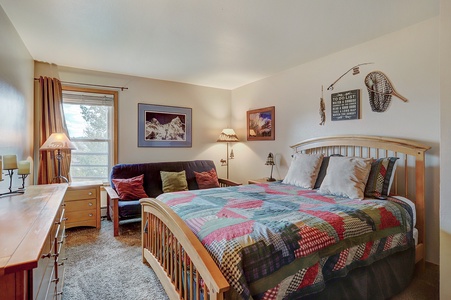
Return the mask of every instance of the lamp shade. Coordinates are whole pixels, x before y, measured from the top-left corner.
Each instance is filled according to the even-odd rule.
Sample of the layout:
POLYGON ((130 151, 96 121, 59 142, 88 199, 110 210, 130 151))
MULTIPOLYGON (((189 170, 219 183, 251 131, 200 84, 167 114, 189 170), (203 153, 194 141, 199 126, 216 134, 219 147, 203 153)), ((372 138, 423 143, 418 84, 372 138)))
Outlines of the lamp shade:
POLYGON ((229 128, 225 128, 227 129, 223 129, 217 141, 218 142, 238 142, 239 140, 234 130, 229 128))
POLYGON ((52 133, 42 146, 40 148, 41 151, 56 150, 60 149, 61 150, 74 150, 78 149, 75 146, 64 133, 52 133))
POLYGON ((265 165, 275 165, 274 160, 274 158, 272 153, 269 153, 266 161, 265 165))

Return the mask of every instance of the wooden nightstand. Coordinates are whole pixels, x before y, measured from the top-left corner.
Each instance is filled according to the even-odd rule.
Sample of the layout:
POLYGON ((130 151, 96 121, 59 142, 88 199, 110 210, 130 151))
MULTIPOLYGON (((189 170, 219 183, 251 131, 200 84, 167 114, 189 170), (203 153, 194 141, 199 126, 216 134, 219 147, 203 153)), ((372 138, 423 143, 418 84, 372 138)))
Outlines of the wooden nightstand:
POLYGON ((66 224, 66 228, 69 228, 81 226, 87 226, 99 228, 101 227, 100 210, 101 212, 100 203, 100 190, 101 182, 72 182, 68 188, 65 195, 64 200, 66 207, 66 215, 67 219, 66 224))
POLYGON ((265 183, 269 183, 274 182, 276 181, 267 181, 267 178, 260 178, 258 179, 254 179, 248 180, 248 184, 252 184, 265 183))

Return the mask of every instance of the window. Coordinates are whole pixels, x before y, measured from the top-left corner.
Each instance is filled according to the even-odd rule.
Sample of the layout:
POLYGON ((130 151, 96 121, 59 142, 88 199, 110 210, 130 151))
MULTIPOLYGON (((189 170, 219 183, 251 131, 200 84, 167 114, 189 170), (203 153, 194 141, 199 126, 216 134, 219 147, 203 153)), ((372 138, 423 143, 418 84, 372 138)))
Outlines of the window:
POLYGON ((70 173, 72 181, 82 181, 97 180, 108 181, 109 174, 113 165, 117 163, 117 92, 77 88, 64 86, 63 89, 63 109, 70 140, 76 145, 77 149, 72 151, 72 155, 70 173))

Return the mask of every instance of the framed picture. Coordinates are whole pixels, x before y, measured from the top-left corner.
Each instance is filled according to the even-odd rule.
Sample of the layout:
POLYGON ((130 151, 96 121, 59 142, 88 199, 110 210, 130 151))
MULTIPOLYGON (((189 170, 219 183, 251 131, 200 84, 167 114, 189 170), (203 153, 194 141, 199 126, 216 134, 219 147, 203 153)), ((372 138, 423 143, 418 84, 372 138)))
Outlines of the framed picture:
POLYGON ((275 140, 275 106, 252 110, 247 111, 247 141, 260 140, 275 140))
POLYGON ((192 147, 192 109, 190 108, 168 106, 148 104, 138 103, 138 147, 192 147))

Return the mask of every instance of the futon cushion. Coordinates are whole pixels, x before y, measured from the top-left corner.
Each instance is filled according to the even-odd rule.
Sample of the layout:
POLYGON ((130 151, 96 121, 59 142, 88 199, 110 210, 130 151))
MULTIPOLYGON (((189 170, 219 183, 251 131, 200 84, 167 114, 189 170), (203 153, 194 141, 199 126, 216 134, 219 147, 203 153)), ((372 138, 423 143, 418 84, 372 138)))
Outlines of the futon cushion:
POLYGON ((198 172, 194 171, 195 177, 196 177, 196 181, 200 189, 216 188, 219 187, 219 183, 217 175, 215 169, 211 169, 210 171, 202 172, 198 172))
POLYGON ((365 196, 370 197, 382 199, 386 199, 389 194, 390 190, 393 180, 396 168, 396 162, 399 157, 388 157, 384 158, 380 158, 374 161, 371 166, 371 169, 365 190, 365 196))
POLYGON ((148 196, 144 190, 143 185, 143 180, 144 174, 135 177, 124 179, 112 179, 115 189, 118 195, 121 200, 134 200, 143 198, 147 198, 148 196))
POLYGON ((141 205, 139 201, 140 200, 130 200, 128 201, 118 201, 118 207, 119 219, 141 218, 141 205))
POLYGON ((177 172, 172 172, 160 171, 160 174, 162 182, 162 189, 164 193, 171 192, 183 191, 187 191, 188 190, 188 186, 186 178, 186 173, 184 169, 183 171, 177 172))

